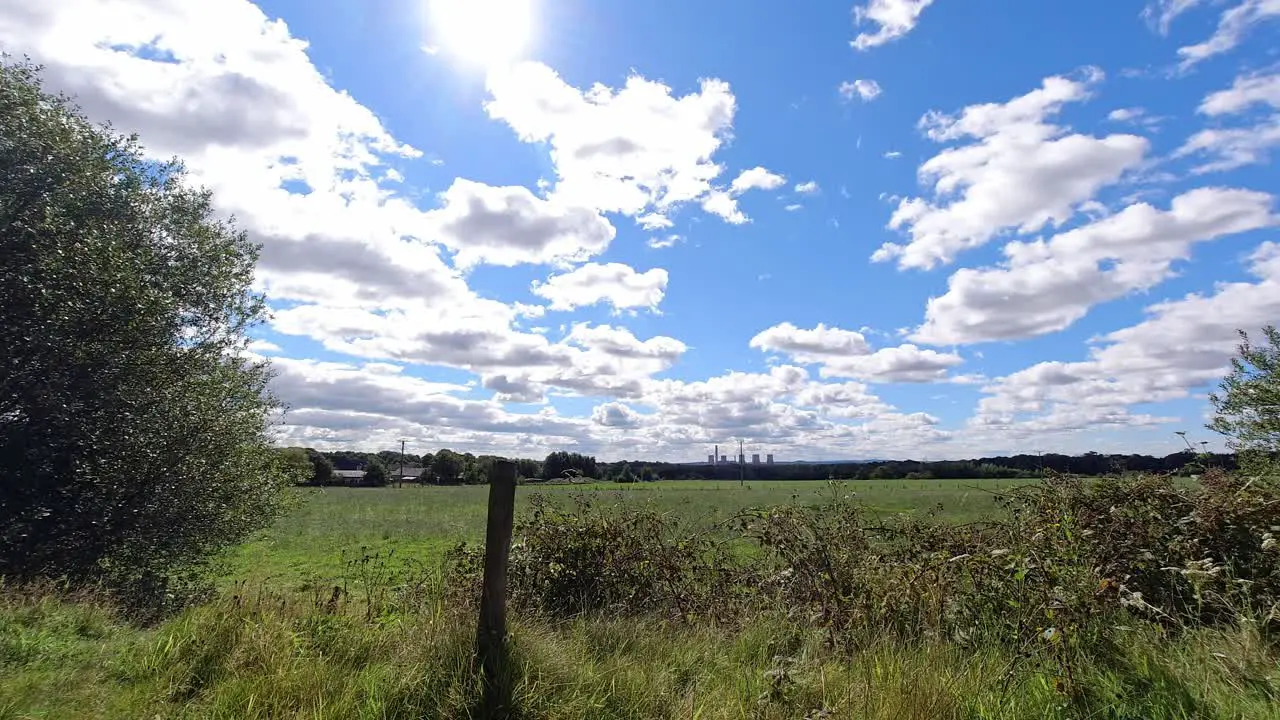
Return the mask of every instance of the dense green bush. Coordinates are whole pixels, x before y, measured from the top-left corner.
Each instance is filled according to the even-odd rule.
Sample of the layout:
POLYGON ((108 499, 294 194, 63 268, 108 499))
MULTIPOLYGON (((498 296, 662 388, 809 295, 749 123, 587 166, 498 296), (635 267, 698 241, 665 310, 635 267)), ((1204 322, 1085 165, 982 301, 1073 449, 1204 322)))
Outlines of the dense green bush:
MULTIPOLYGON (((696 533, 685 532, 673 518, 646 510, 592 505, 585 498, 566 510, 535 499, 533 512, 519 522, 509 578, 510 599, 521 610, 555 618, 601 613, 612 616, 659 615, 678 622, 710 618, 717 622, 747 625, 764 614, 782 614, 797 625, 818 630, 836 647, 855 648, 893 637, 905 642, 946 642, 974 648, 1000 646, 1067 670, 1081 651, 1098 654, 1114 642, 1114 628, 1149 621, 1168 630, 1256 622, 1263 633, 1273 630, 1280 600, 1280 491, 1215 471, 1195 485, 1167 476, 1122 476, 1094 479, 1057 476, 992 498, 1008 507, 1007 521, 955 526, 926 516, 879 519, 842 486, 833 484, 831 499, 820 505, 787 505, 744 512, 726 526, 696 533)), ((465 598, 474 597, 481 555, 463 546, 451 554, 450 583, 465 598)))
MULTIPOLYGON (((513 547, 508 576, 510 602, 525 611, 553 617, 568 617, 600 611, 623 615, 651 612, 670 612, 686 619, 736 609, 735 599, 750 585, 726 545, 712 530, 673 537, 673 519, 650 510, 596 509, 586 497, 579 497, 572 508, 560 508, 539 497, 532 498, 532 511, 518 521, 515 532, 520 541, 513 547)), ((482 564, 482 551, 462 544, 449 557, 449 572, 463 600, 475 594, 482 564)))
POLYGON ((279 406, 268 392, 269 368, 245 353, 246 331, 265 318, 264 299, 251 290, 257 249, 244 234, 215 216, 208 192, 189 187, 181 165, 148 160, 136 140, 90 124, 68 101, 43 92, 36 67, 0 61, 0 368, 0 576, 16 582, 57 576, 81 585, 105 583, 149 604, 171 598, 174 578, 192 578, 211 553, 238 542, 273 519, 285 505, 286 487, 297 481, 285 456, 271 448, 270 423, 279 406))

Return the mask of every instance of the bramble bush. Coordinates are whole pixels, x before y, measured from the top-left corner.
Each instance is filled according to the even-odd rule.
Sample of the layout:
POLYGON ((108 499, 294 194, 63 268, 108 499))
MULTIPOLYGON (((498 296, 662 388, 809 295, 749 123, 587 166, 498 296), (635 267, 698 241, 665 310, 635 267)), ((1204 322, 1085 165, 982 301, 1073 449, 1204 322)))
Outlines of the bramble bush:
MULTIPOLYGON (((1200 626, 1256 622, 1264 633, 1280 627, 1280 496, 1275 485, 1212 471, 1195 485, 1167 476, 1121 476, 1096 479, 1061 476, 992 496, 1007 509, 1006 520, 956 526, 925 516, 878 519, 844 486, 832 484, 832 496, 820 505, 792 505, 744 511, 726 525, 694 533, 684 532, 675 519, 649 510, 595 505, 582 497, 570 508, 556 508, 540 498, 518 525, 508 581, 510 601, 522 611, 558 620, 585 615, 657 615, 678 623, 699 620, 745 625, 769 613, 823 634, 831 646, 852 650, 893 637, 906 642, 949 642, 975 648, 995 644, 1013 648, 1020 657, 1054 666, 1069 686, 1073 657, 1107 651, 1116 627, 1149 620, 1168 631, 1200 626)), ((478 549, 461 546, 451 554, 445 581, 463 598, 476 598, 481 559, 478 549)))
MULTIPOLYGON (((577 497, 572 508, 559 508, 540 495, 533 497, 529 514, 517 521, 508 574, 509 602, 524 611, 554 618, 572 617, 587 613, 629 614, 662 613, 689 620, 702 616, 721 616, 750 585, 749 569, 735 559, 730 545, 713 529, 679 535, 674 518, 650 510, 595 506, 584 496, 577 497)), ((484 549, 461 544, 446 559, 447 573, 463 599, 478 597, 484 549)))

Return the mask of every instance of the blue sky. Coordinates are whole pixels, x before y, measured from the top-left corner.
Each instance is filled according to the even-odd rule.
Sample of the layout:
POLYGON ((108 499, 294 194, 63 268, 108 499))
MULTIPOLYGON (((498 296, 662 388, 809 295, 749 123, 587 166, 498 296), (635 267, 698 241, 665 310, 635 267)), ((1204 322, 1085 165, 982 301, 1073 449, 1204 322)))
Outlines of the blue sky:
POLYGON ((149 0, 58 0, 34 10, 18 0, 0 0, 0 47, 43 62, 49 86, 75 94, 89 116, 138 133, 153 155, 185 157, 193 174, 264 248, 258 281, 276 312, 249 350, 274 360, 277 393, 289 406, 280 442, 325 447, 452 449, 534 456, 562 447, 614 458, 696 459, 738 440, 783 459, 973 456, 1009 452, 1176 451, 1176 429, 1207 440, 1205 394, 1223 374, 1239 328, 1254 330, 1280 317, 1280 253, 1273 150, 1280 142, 1280 0, 1154 0, 1150 4, 929 0, 602 3, 583 0, 397 0, 343 3, 149 0))

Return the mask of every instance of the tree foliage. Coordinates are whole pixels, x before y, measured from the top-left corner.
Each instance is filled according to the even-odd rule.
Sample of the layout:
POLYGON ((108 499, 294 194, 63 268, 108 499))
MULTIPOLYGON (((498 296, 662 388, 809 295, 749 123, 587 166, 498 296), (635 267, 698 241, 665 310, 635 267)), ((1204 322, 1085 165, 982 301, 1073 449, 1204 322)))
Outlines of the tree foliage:
POLYGON ((293 477, 299 478, 303 481, 314 480, 315 470, 312 460, 306 448, 296 447, 288 447, 279 450, 280 460, 285 470, 293 477))
POLYGON ((0 61, 0 368, 0 576, 20 580, 56 575, 77 582, 108 582, 119 588, 158 588, 169 578, 196 571, 214 551, 240 541, 269 522, 285 505, 284 487, 297 480, 270 441, 271 419, 279 407, 268 391, 269 367, 245 354, 246 330, 265 319, 265 301, 250 289, 258 251, 242 231, 215 216, 208 192, 189 186, 181 164, 152 162, 137 141, 91 124, 69 100, 45 93, 33 65, 0 61))
POLYGON ((1228 447, 1239 453, 1242 467, 1248 471, 1263 472, 1273 468, 1280 449, 1280 333, 1274 325, 1263 328, 1265 344, 1253 344, 1245 331, 1241 331, 1237 357, 1232 359, 1231 371, 1220 384, 1220 392, 1209 396, 1215 408, 1215 416, 1208 427, 1228 437, 1228 447))
POLYGON ((390 472, 384 463, 375 457, 369 461, 365 468, 365 475, 363 479, 363 484, 380 487, 386 486, 390 481, 390 472))
POLYGON ((467 463, 462 475, 462 483, 470 485, 480 485, 488 483, 490 471, 493 465, 494 460, 493 456, 480 456, 467 463))
POLYGON ((333 462, 325 455, 316 451, 308 449, 307 451, 311 465, 311 476, 310 480, 312 484, 323 486, 332 482, 334 475, 335 468, 333 462))
POLYGON ((447 449, 442 449, 434 455, 430 467, 431 473, 439 483, 449 484, 458 482, 465 468, 463 456, 447 449))
POLYGON ((516 459, 517 467, 517 473, 520 478, 536 478, 541 477, 542 470, 542 466, 541 462, 531 459, 516 459))
POLYGON ((637 481, 637 477, 628 463, 623 463, 614 476, 615 481, 619 483, 633 483, 637 481))
POLYGON ((557 451, 549 454, 543 462, 543 477, 547 479, 559 479, 567 477, 566 473, 570 471, 576 471, 576 475, 594 478, 600 477, 596 459, 591 456, 563 451, 557 451))

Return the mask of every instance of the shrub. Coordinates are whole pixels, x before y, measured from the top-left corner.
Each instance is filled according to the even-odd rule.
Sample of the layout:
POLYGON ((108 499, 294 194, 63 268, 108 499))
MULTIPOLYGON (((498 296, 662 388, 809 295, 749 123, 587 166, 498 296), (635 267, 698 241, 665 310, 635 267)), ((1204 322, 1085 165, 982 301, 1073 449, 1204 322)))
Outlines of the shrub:
MULTIPOLYGON (((597 612, 621 615, 657 613, 685 619, 728 615, 736 600, 752 587, 726 543, 710 531, 682 534, 672 518, 655 512, 614 506, 599 508, 580 495, 569 509, 556 507, 541 496, 532 497, 530 514, 518 520, 514 535, 521 540, 513 545, 508 576, 509 599, 517 608, 553 617, 568 617, 597 612)), ((478 597, 478 584, 483 558, 482 549, 460 545, 449 556, 447 574, 464 598, 478 597)))
POLYGON ((1228 623, 1243 614, 1267 614, 1280 600, 1280 548, 1273 534, 1280 534, 1280 493, 1273 484, 1247 480, 1243 475, 1209 469, 1196 484, 1179 483, 1169 476, 1143 476, 1091 479, 1056 477, 1042 484, 1013 491, 1014 533, 1031 533, 1032 549, 1039 540, 1073 548, 1081 563, 1089 563, 1104 593, 1138 612, 1171 625, 1228 623))
POLYGON ((250 290, 258 251, 242 232, 215 217, 208 192, 189 188, 181 165, 148 161, 137 142, 92 125, 67 100, 44 93, 34 66, 0 62, 0 366, 5 367, 0 401, 0 575, 18 581, 60 576, 81 585, 102 583, 156 601, 171 595, 177 578, 195 579, 207 557, 266 525, 285 505, 286 487, 300 480, 270 446, 270 419, 280 407, 267 390, 269 367, 245 354, 246 331, 265 318, 264 299, 250 290))
POLYGON ((1247 333, 1240 331, 1240 341, 1236 357, 1232 359, 1232 371, 1221 383, 1220 392, 1209 396, 1215 408, 1215 416, 1209 428, 1228 437, 1228 447, 1238 453, 1241 467, 1251 473, 1264 476, 1273 475, 1277 470, 1277 460, 1280 456, 1280 332, 1272 325, 1262 329, 1266 343, 1261 345, 1251 342, 1247 333))
MULTIPOLYGON (((717 622, 748 622, 766 612, 780 612, 798 626, 819 630, 835 647, 853 649, 891 637, 906 642, 950 641, 968 647, 1003 645, 1022 656, 1068 669, 1081 650, 1107 651, 1116 626, 1146 618, 1172 629, 1261 619, 1265 630, 1280 599, 1280 529, 1280 496, 1272 487, 1214 472, 1199 484, 1186 484, 1166 476, 1130 476, 1089 479, 1060 476, 995 497, 1009 510, 1006 521, 953 526, 927 516, 878 519, 834 483, 832 496, 820 505, 788 505, 742 512, 728 526, 689 535, 667 517, 645 509, 594 506, 584 498, 566 510, 535 499, 533 512, 518 523, 509 579, 510 599, 520 608, 560 619, 594 612, 612 615, 657 614, 670 619, 712 618, 717 622)), ((448 584, 475 598, 481 555, 462 546, 452 555, 448 584)))

